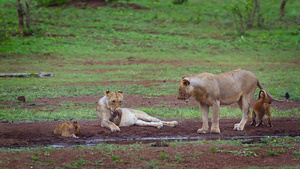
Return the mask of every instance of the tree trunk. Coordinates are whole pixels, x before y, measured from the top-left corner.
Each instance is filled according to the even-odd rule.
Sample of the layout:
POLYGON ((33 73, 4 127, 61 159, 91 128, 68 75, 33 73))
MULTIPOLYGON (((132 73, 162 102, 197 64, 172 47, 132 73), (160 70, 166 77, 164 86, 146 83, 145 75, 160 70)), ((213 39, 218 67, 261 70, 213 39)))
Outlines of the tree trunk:
POLYGON ((251 20, 249 25, 247 26, 250 28, 252 28, 254 24, 256 14, 258 6, 258 0, 255 0, 253 12, 251 20))
POLYGON ((280 11, 280 19, 281 21, 284 16, 285 6, 285 5, 288 0, 283 0, 281 4, 280 11))
POLYGON ((30 29, 30 23, 31 25, 30 16, 29 14, 30 10, 31 0, 30 0, 29 4, 30 3, 28 6, 27 0, 26 1, 25 3, 26 7, 26 12, 25 10, 26 18, 26 28, 29 29, 30 29))
POLYGON ((19 22, 19 26, 20 32, 22 32, 23 34, 24 26, 23 14, 22 7, 20 1, 21 0, 17 0, 17 7, 19 22))
POLYGON ((241 34, 244 34, 245 32, 244 23, 242 14, 239 13, 238 15, 240 19, 240 23, 241 25, 240 26, 241 34))
POLYGON ((260 28, 261 27, 263 23, 261 18, 262 14, 260 12, 260 6, 258 2, 257 5, 257 11, 258 15, 257 20, 257 24, 260 28))

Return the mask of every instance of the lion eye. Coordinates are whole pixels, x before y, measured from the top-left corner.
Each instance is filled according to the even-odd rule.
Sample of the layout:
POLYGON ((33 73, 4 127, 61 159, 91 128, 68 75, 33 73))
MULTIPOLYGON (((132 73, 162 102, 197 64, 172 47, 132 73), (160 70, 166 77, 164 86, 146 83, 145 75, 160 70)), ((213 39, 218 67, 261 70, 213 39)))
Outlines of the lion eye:
POLYGON ((112 103, 115 104, 115 100, 113 100, 112 103))

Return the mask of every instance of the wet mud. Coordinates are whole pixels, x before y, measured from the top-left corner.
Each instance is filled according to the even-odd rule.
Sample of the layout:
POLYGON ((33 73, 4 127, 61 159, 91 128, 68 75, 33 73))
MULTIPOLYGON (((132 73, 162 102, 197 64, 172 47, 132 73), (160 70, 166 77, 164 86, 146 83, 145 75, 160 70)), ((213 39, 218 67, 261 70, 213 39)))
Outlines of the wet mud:
POLYGON ((90 121, 78 121, 82 129, 81 133, 78 134, 79 138, 68 138, 52 134, 55 126, 63 122, 43 122, 21 123, 0 123, 0 147, 3 148, 38 147, 42 146, 53 147, 67 147, 79 145, 91 145, 111 143, 122 144, 129 144, 137 142, 154 142, 162 140, 167 141, 181 140, 184 141, 193 141, 201 139, 208 139, 206 140, 215 139, 245 139, 250 138, 254 140, 269 136, 274 137, 290 136, 294 137, 300 135, 300 127, 299 118, 295 117, 286 117, 282 118, 272 118, 274 127, 269 127, 266 125, 258 127, 250 126, 250 119, 248 122, 243 131, 233 131, 233 126, 241 120, 239 118, 229 119, 220 119, 220 126, 221 134, 198 134, 197 131, 202 125, 201 119, 164 119, 167 120, 176 120, 179 122, 178 126, 173 128, 166 126, 160 129, 152 127, 143 127, 139 126, 121 127, 121 132, 112 132, 106 128, 102 128, 98 120, 90 121))

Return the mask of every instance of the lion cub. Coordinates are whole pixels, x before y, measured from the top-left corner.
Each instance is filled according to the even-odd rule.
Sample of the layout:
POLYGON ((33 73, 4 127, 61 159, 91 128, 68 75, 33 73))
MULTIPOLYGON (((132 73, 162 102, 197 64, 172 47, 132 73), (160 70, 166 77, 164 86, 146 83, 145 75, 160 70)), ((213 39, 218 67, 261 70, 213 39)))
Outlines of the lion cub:
POLYGON ((81 128, 78 122, 79 121, 74 121, 73 123, 67 122, 66 122, 62 124, 60 124, 55 128, 54 133, 55 134, 59 134, 63 136, 64 137, 69 137, 80 138, 75 135, 76 134, 81 132, 81 128))
POLYGON ((273 126, 271 122, 270 104, 271 104, 270 100, 268 98, 266 91, 262 89, 259 93, 259 98, 254 101, 253 109, 252 114, 252 121, 251 125, 255 125, 257 127, 261 125, 263 125, 263 118, 266 113, 268 116, 268 123, 270 127, 274 127, 273 126), (258 122, 256 125, 256 115, 258 118, 258 122))

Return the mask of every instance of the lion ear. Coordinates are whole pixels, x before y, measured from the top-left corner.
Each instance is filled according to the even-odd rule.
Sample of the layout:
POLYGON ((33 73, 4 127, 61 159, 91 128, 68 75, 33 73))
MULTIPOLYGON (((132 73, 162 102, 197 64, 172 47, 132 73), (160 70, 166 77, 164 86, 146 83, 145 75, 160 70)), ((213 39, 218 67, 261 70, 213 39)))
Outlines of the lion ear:
POLYGON ((262 98, 261 97, 260 95, 261 95, 262 90, 259 91, 258 99, 262 98))
POLYGON ((264 89, 263 91, 265 96, 264 96, 267 100, 268 98, 267 93, 264 89))
POLYGON ((182 83, 184 86, 189 86, 190 85, 190 81, 188 79, 184 79, 183 78, 182 83))
POLYGON ((118 94, 119 93, 123 94, 123 91, 122 90, 118 90, 118 94))
POLYGON ((108 91, 107 89, 105 93, 106 95, 107 97, 110 92, 109 89, 108 91))

